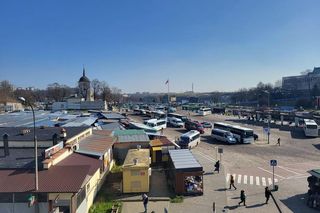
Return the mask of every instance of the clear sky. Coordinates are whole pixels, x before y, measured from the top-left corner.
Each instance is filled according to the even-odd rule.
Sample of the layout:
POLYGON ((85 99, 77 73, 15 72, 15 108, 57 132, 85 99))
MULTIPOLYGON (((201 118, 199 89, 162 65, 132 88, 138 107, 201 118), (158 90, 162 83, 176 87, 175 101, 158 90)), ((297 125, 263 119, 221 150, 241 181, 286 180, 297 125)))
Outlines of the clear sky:
POLYGON ((311 69, 315 66, 320 66, 320 20, 319 16, 320 0, 314 0, 167 0, 88 0, 84 1, 58 0, 21 1, 9 0, 0 0, 0 80, 8 80, 17 86, 44 88, 50 83, 57 82, 74 87, 82 72, 82 65, 85 64, 87 75, 91 80, 95 78, 106 81, 109 85, 116 86, 127 92, 166 92, 165 81, 170 78, 170 91, 179 92, 191 90, 192 81, 196 92, 212 91, 230 91, 245 87, 255 86, 259 81, 274 83, 283 76, 295 75, 306 69, 311 69))

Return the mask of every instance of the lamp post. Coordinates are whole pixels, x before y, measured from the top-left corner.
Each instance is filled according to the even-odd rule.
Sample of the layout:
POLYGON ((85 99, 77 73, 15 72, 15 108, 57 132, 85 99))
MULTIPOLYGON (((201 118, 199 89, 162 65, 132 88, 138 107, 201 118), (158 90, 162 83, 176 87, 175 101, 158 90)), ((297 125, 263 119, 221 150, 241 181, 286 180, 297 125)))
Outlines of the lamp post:
POLYGON ((34 144, 34 150, 35 166, 35 191, 38 191, 38 162, 37 145, 37 139, 36 132, 35 119, 35 115, 33 106, 23 97, 18 97, 18 101, 19 100, 26 105, 30 106, 33 114, 33 128, 34 144))
MULTIPOLYGON (((268 114, 268 131, 267 135, 268 145, 270 142, 270 118, 271 120, 270 116, 271 116, 269 112, 268 114)), ((264 93, 268 94, 268 110, 270 110, 270 92, 266 90, 265 89, 264 93)))

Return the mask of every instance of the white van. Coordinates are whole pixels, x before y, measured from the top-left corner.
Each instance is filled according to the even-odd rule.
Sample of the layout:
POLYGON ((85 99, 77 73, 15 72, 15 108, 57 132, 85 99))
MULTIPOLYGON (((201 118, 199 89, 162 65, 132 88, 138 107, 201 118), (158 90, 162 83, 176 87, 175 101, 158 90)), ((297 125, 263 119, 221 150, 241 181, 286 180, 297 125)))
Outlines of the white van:
POLYGON ((174 127, 184 127, 184 123, 181 119, 174 117, 168 117, 167 120, 168 120, 168 124, 169 124, 174 127))
POLYGON ((200 132, 196 130, 192 130, 186 133, 181 135, 180 137, 179 144, 181 148, 192 148, 196 146, 200 143, 200 132))
POLYGON ((238 141, 236 139, 231 132, 225 130, 217 129, 212 129, 211 136, 212 138, 217 140, 220 141, 225 142, 229 144, 234 144, 238 141))
POLYGON ((146 121, 143 123, 151 127, 152 127, 158 131, 159 131, 166 128, 167 127, 166 120, 162 119, 158 120, 159 119, 151 119, 146 121))

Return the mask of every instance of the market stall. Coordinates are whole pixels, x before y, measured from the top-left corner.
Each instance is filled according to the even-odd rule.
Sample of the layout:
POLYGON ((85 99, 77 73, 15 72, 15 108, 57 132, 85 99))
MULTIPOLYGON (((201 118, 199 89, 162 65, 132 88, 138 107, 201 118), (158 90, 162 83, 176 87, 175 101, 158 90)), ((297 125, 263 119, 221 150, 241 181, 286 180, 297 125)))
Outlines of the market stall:
POLYGON ((190 150, 186 149, 181 149, 179 150, 169 150, 169 155, 168 170, 167 174, 168 176, 169 184, 173 189, 176 194, 187 195, 203 195, 203 168, 196 159, 195 159, 190 150))

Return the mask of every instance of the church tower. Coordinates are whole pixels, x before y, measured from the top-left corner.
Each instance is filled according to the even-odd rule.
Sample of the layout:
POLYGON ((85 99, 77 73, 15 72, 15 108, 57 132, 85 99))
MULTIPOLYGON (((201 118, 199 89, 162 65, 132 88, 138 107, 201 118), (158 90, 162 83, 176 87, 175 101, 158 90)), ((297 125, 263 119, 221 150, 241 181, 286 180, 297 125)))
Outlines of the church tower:
POLYGON ((87 101, 92 101, 91 89, 90 80, 86 77, 85 73, 85 69, 83 66, 83 76, 79 79, 78 83, 79 91, 80 94, 79 95, 87 101))

